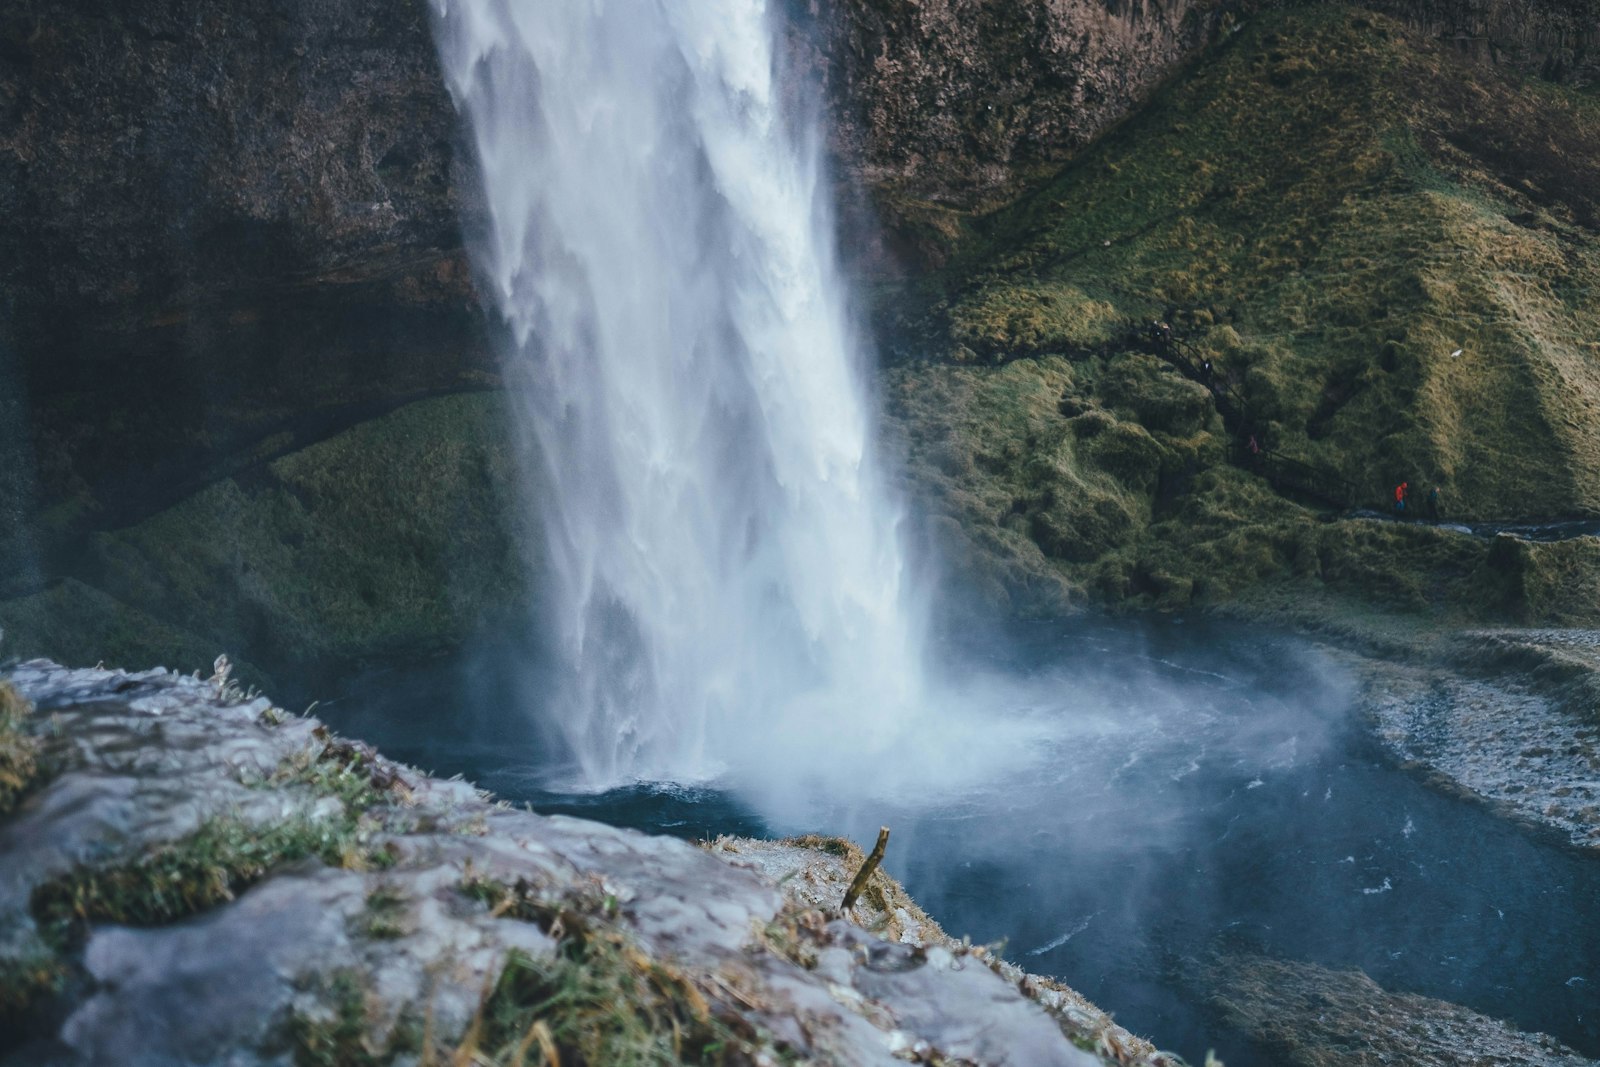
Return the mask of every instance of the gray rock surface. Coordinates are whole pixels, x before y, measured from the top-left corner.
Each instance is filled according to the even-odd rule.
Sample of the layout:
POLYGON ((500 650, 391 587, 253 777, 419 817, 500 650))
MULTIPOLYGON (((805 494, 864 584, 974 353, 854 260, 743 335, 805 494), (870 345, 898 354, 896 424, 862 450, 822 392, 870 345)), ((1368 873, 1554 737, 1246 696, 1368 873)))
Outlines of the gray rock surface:
POLYGON ((367 1048, 388 1049, 391 1037, 423 1016, 442 1047, 455 1048, 512 952, 549 959, 562 934, 490 906, 471 886, 498 885, 574 910, 604 899, 591 914, 652 962, 681 971, 717 1017, 736 1018, 750 1035, 750 1063, 778 1051, 815 1063, 888 1064, 937 1055, 982 1064, 1085 1065, 1103 1062, 1075 1045, 1091 1037, 1020 989, 1028 983, 962 946, 894 944, 845 921, 795 907, 772 881, 730 855, 585 821, 508 809, 461 782, 429 778, 227 686, 225 679, 68 669, 33 660, 13 670, 9 681, 36 706, 28 727, 39 737, 48 774, 0 828, 0 980, 42 952, 59 954, 71 978, 33 1012, 34 1031, 0 1036, 0 1060, 8 1064, 288 1064, 304 1027, 337 1017, 354 982, 367 1048), (351 857, 334 864, 314 856, 268 866, 214 907, 142 927, 90 921, 73 941, 40 919, 39 888, 129 869, 181 851, 218 820, 244 824, 263 841, 283 825, 353 830, 351 857), (779 924, 794 930, 795 944, 781 951, 765 933, 779 924))
POLYGON ((1501 1067, 1584 1067, 1593 1063, 1546 1035, 1521 1033, 1507 1024, 1453 1004, 1420 996, 1386 991, 1360 971, 1333 971, 1311 965, 1250 956, 1233 956, 1219 960, 1218 973, 1224 976, 1211 1002, 1230 1023, 1255 1037, 1287 1067, 1358 1067, 1399 1064, 1409 1067, 1501 1067))

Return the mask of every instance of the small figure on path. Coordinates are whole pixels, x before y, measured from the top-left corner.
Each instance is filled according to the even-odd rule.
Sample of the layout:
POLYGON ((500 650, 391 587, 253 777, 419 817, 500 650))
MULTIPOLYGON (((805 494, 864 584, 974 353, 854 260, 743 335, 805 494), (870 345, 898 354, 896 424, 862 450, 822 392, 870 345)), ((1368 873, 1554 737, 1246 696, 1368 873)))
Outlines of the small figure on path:
POLYGON ((1253 433, 1248 436, 1247 447, 1253 457, 1260 456, 1261 448, 1256 435, 1253 433))
POLYGON ((1213 384, 1214 376, 1214 369, 1210 359, 1204 359, 1201 364, 1201 373, 1202 383, 1209 388, 1213 384))
POLYGON ((1406 509, 1406 504, 1408 493, 1408 482, 1403 481, 1395 487, 1394 494, 1394 507, 1397 514, 1403 515, 1406 509))
POLYGON ((1439 489, 1436 485, 1431 487, 1427 497, 1427 506, 1430 519, 1437 521, 1440 517, 1440 493, 1439 489))

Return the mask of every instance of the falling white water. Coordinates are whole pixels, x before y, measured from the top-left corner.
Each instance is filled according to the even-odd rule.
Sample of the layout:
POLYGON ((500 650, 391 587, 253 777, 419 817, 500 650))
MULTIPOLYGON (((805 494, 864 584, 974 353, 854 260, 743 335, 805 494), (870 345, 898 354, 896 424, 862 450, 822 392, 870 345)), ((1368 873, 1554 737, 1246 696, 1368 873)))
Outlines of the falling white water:
POLYGON ((773 767, 802 777, 832 754, 877 755, 909 734, 918 705, 919 639, 907 601, 895 516, 873 464, 870 406, 835 260, 814 146, 795 127, 775 76, 775 17, 763 0, 436 0, 441 55, 451 91, 474 136, 486 193, 487 232, 476 251, 486 293, 504 318, 518 417, 535 439, 545 468, 536 474, 553 587, 542 591, 561 674, 548 708, 590 788, 636 779, 694 780, 773 767))

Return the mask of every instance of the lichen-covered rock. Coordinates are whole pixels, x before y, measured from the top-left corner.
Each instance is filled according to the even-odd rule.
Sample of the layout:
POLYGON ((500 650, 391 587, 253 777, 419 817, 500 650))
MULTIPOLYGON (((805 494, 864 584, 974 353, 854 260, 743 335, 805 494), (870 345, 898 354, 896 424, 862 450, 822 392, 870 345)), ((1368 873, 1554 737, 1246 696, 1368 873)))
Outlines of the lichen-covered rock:
POLYGON ((1100 0, 1063 0, 1034 4, 988 4, 971 0, 932 0, 920 3, 826 0, 811 5, 816 49, 834 114, 833 137, 839 153, 867 181, 901 195, 967 209, 1014 190, 1019 179, 1042 164, 1061 162, 1135 107, 1148 92, 1215 35, 1232 5, 1212 0, 1165 0, 1113 5, 1100 0))
MULTIPOLYGON (((964 969, 974 961, 985 965, 1049 1009, 1063 1028, 1085 1047, 1092 1048, 1110 1061, 1135 1067, 1173 1067, 1179 1060, 1116 1024, 1109 1015, 1060 982, 1027 973, 994 955, 990 949, 952 938, 906 894, 903 888, 880 870, 875 871, 849 914, 857 925, 891 944, 924 950, 944 968, 964 969)), ((836 910, 865 858, 861 849, 848 840, 813 835, 780 841, 723 837, 708 845, 711 852, 735 864, 752 867, 765 877, 776 882, 791 907, 804 914, 836 910)), ((818 970, 837 958, 837 948, 817 953, 818 970)), ((897 957, 884 946, 875 950, 888 961, 897 957)), ((861 938, 852 932, 847 941, 861 938)))
POLYGON ((1482 60, 1501 65, 1548 80, 1578 85, 1593 85, 1600 76, 1600 4, 1592 0, 1367 0, 1370 6, 1400 18, 1426 34, 1482 60))
MULTIPOLYGON (((520 1063, 535 1044, 568 1062, 692 1062, 767 1063, 788 1055, 821 1064, 896 1064, 905 1058, 1043 1067, 1103 1062, 1078 1046, 1096 1040, 1022 975, 963 945, 887 943, 853 923, 787 899, 769 878, 688 843, 500 806, 462 782, 435 780, 233 688, 224 669, 213 678, 68 669, 34 660, 12 670, 8 680, 39 709, 29 718, 50 774, 0 827, 0 1063, 330 1062, 404 1063, 451 1054, 520 1063)), ((1117 1062, 1135 1062, 1114 1044, 1103 1044, 1117 1062)))

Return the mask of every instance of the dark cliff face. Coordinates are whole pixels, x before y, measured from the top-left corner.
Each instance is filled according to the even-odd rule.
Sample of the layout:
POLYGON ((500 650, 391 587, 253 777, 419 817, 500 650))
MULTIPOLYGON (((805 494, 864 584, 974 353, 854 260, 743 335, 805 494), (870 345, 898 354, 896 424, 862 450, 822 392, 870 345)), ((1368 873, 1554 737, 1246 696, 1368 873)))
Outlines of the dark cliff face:
POLYGON ((1168 76, 1209 42, 1254 0, 1050 0, 1038 3, 989 3, 982 0, 795 0, 793 42, 799 66, 820 83, 828 105, 831 148, 842 170, 841 203, 848 233, 845 255, 859 271, 893 274, 943 263, 959 238, 963 218, 1003 203, 1131 112, 1168 76))
POLYGON ((261 448, 277 451, 375 407, 461 385, 486 369, 484 346, 472 344, 477 313, 460 241, 456 118, 436 70, 424 5, 373 0, 304 0, 240 6, 197 0, 128 5, 110 0, 23 0, 0 14, 0 266, 6 346, 29 395, 39 503, 112 514, 192 487, 222 457, 261 448))
MULTIPOLYGON (((92 550, 92 535, 127 528, 226 476, 264 480, 271 461, 419 397, 496 384, 486 318, 474 294, 458 219, 476 213, 476 181, 434 53, 425 0, 280 0, 244 6, 213 0, 15 0, 0 10, 0 600, 68 575, 97 588, 118 588, 92 550)), ((821 87, 851 235, 847 254, 869 270, 894 271, 936 263, 971 233, 970 220, 1019 195, 1133 112, 1188 61, 1269 5, 1269 0, 786 0, 794 19, 790 56, 821 87)), ((1580 85, 1597 77, 1600 0, 1372 0, 1368 3, 1480 59, 1580 85)), ((1521 175, 1530 155, 1516 138, 1499 138, 1486 157, 1521 175)))
POLYGON ((840 157, 869 184, 901 195, 969 209, 1010 195, 1033 168, 1062 161, 1128 113, 1155 86, 1216 33, 1242 5, 1235 0, 1065 0, 998 4, 974 0, 812 0, 800 22, 811 30, 815 60, 834 111, 833 139, 840 157))
POLYGON ((1369 0, 1368 7, 1401 19, 1430 37, 1450 42, 1469 55, 1548 80, 1576 85, 1591 85, 1600 80, 1600 3, 1595 0, 1369 0))

